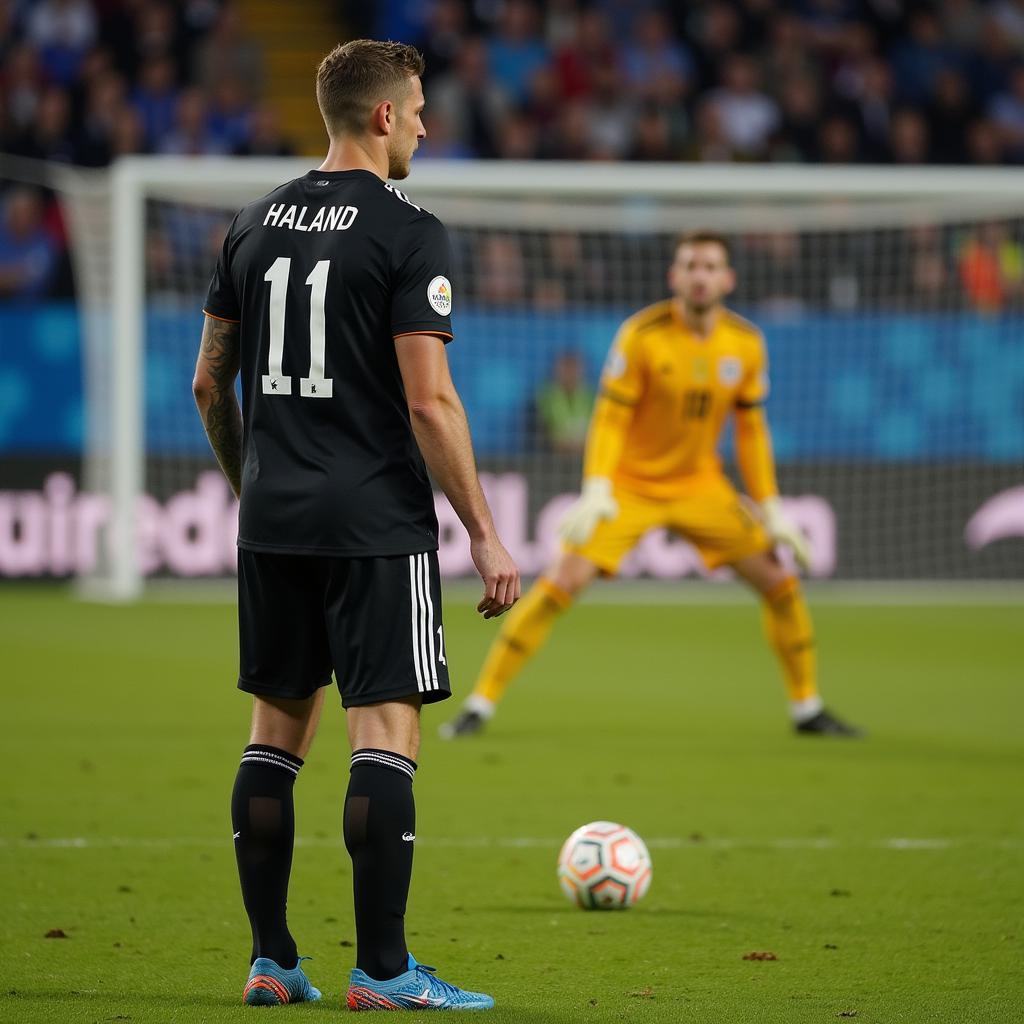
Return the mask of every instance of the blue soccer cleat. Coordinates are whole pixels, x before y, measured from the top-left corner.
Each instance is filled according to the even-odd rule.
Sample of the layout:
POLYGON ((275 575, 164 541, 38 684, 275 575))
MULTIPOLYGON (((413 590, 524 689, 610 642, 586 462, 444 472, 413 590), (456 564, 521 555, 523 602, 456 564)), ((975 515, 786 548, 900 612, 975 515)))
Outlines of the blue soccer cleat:
POLYGON ((463 990, 434 976, 435 968, 419 964, 410 953, 408 957, 408 971, 388 981, 375 981, 358 968, 352 969, 346 1003, 350 1010, 484 1010, 494 1007, 494 999, 488 995, 463 990))
POLYGON ((300 957, 295 967, 289 970, 283 969, 274 961, 268 958, 259 958, 253 963, 247 983, 243 992, 243 1003, 252 1006, 271 1006, 320 1000, 321 992, 311 984, 301 968, 301 962, 309 957, 300 957))

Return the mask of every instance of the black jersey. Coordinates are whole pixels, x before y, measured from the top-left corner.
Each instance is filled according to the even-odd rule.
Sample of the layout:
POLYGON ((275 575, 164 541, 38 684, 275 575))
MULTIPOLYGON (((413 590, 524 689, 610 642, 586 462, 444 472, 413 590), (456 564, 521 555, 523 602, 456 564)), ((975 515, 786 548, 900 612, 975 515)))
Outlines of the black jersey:
POLYGON ((317 170, 284 185, 239 212, 226 237, 203 310, 213 317, 240 322, 243 435, 243 461, 238 543, 244 549, 360 557, 409 554, 437 549, 437 524, 427 472, 412 430, 393 338, 406 334, 429 333, 451 340, 450 244, 443 224, 368 170, 327 172, 317 170))

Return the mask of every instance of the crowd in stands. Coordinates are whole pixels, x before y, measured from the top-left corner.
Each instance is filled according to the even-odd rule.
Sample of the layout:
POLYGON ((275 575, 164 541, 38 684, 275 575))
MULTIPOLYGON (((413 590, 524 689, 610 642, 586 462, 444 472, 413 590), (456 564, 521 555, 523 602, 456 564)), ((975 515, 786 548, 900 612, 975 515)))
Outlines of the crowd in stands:
MULTIPOLYGON (((693 0, 684 4, 646 0, 423 0, 338 3, 339 21, 351 30, 414 41, 427 56, 428 134, 422 154, 450 157, 921 163, 1017 163, 1024 160, 1024 0, 946 0, 930 4, 872 0, 693 0)), ((260 105, 264 74, 260 49, 245 33, 237 7, 227 0, 0 0, 0 151, 91 166, 103 165, 121 153, 214 154, 288 153, 271 107, 260 105)))
POLYGON ((149 153, 184 155, 251 154, 286 155, 291 149, 279 131, 272 108, 260 104, 263 77, 262 52, 244 33, 237 8, 229 2, 193 0, 0 0, 0 153, 93 167, 106 165, 120 154, 149 153))
MULTIPOLYGON (((350 34, 414 41, 427 57, 424 157, 532 159, 1010 164, 1024 162, 1024 0, 944 0, 931 4, 876 0, 544 0, 346 0, 336 0, 338 18, 350 34)), ((264 94, 264 57, 231 0, 0 0, 0 153, 98 168, 127 153, 285 155, 292 151, 264 94)), ((870 251, 829 269, 798 235, 768 234, 742 247, 773 272, 745 279, 772 281, 770 296, 748 284, 748 301, 780 301, 834 305, 847 293, 835 275, 857 278, 856 295, 885 303, 874 282, 892 281, 921 308, 945 308, 962 301, 992 311, 1017 303, 1024 292, 1024 255, 1016 228, 1009 237, 998 231, 920 233, 891 248, 911 256, 887 277, 870 251)), ((455 240, 473 274, 467 297, 494 305, 548 308, 607 301, 610 276, 631 260, 610 255, 619 241, 564 233, 550 234, 544 252, 527 258, 520 236, 491 232, 455 240)), ((23 188, 6 187, 0 170, 0 298, 62 294, 70 287, 61 221, 55 205, 23 188)), ((195 230, 153 232, 146 251, 151 289, 174 288, 183 278, 180 262, 195 255, 179 238, 217 239, 220 223, 195 230)), ((655 275, 651 298, 661 295, 662 279, 655 275)))
MULTIPOLYGON (((624 160, 754 161, 996 164, 1024 162, 1024 0, 945 0, 929 3, 862 0, 689 0, 685 3, 654 0, 500 0, 435 0, 414 5, 403 0, 385 0, 368 6, 361 28, 417 42, 427 58, 427 153, 442 156, 624 160)), ((349 18, 359 18, 355 3, 341 5, 349 18)))

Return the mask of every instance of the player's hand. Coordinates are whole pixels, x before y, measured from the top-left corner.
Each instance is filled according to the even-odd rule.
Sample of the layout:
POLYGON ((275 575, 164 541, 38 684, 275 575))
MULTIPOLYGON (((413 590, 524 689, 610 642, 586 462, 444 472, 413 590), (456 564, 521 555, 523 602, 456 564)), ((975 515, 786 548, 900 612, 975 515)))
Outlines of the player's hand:
POLYGON ((810 568, 811 555, 809 543, 805 535, 785 514, 782 508, 781 501, 778 497, 771 497, 760 503, 766 529, 774 542, 788 546, 800 568, 806 571, 810 568))
POLYGON ((487 619, 503 614, 519 599, 521 591, 520 573, 512 558, 496 536, 470 542, 472 559, 483 581, 484 595, 476 609, 487 619))
POLYGON ((600 522, 615 518, 619 511, 618 504, 612 495, 612 484, 609 479, 602 477, 590 477, 584 481, 580 497, 569 509, 559 524, 559 534, 564 541, 577 546, 586 543, 600 522))

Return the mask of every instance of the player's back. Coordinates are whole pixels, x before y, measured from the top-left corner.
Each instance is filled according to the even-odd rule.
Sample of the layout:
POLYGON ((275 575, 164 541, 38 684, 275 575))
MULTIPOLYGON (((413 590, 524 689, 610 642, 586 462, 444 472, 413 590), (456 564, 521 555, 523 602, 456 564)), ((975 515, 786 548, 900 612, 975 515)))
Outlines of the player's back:
POLYGON ((428 333, 450 338, 449 244, 443 225, 369 171, 311 172, 242 209, 229 231, 205 308, 210 315, 240 321, 244 458, 238 544, 249 549, 354 556, 409 554, 436 548, 437 528, 427 472, 412 432, 393 338, 405 333, 428 333))

